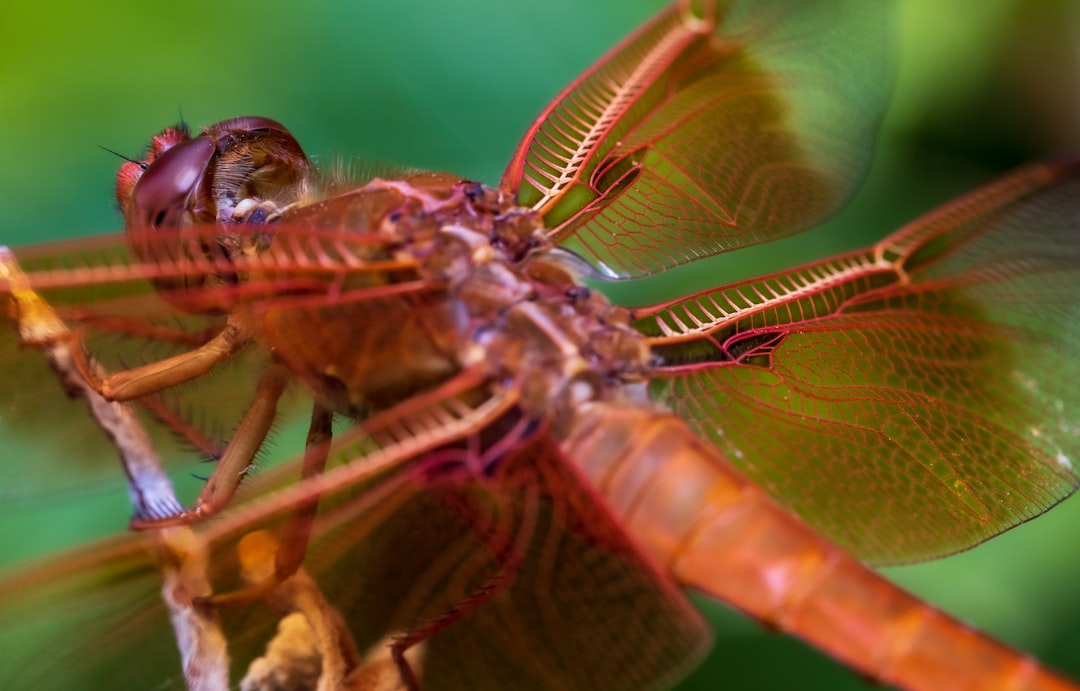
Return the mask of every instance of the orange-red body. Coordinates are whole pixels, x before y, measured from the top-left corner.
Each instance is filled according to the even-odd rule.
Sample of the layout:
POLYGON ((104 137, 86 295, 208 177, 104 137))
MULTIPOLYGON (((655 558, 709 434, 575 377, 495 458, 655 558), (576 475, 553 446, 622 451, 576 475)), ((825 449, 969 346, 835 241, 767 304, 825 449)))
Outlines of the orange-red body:
MULTIPOLYGON (((654 274, 698 258, 797 232, 837 209, 857 181, 882 100, 884 11, 865 1, 677 3, 621 44, 565 91, 531 126, 497 189, 442 173, 344 184, 313 169, 294 137, 276 121, 248 117, 215 124, 194 137, 174 127, 156 137, 145 160, 124 163, 116 186, 128 233, 61 251, 50 246, 0 256, 0 291, 23 345, 42 351, 73 394, 84 396, 125 462, 142 536, 52 570, 36 590, 33 573, 0 583, 0 623, 10 626, 44 594, 85 577, 86 565, 123 567, 129 594, 161 577, 189 685, 208 689, 232 676, 296 672, 270 652, 302 647, 317 671, 296 686, 386 684, 396 688, 663 688, 675 682, 703 652, 709 634, 680 589, 697 589, 828 652, 871 679, 911 689, 1067 689, 1074 685, 895 588, 864 565, 928 558, 967 548, 1049 508, 1077 487, 1080 428, 1070 416, 1080 355, 1070 317, 1080 306, 1080 259, 1071 241, 1080 200, 1080 167, 1074 162, 1029 166, 924 218, 864 250, 637 310, 613 306, 591 285, 654 274), (116 401, 138 401, 158 424, 218 461, 194 505, 183 510, 156 473, 151 443, 116 401), (299 465, 263 478, 246 497, 247 475, 293 394, 310 406, 311 424, 299 465), (223 446, 182 402, 215 399, 199 389, 231 367, 245 372, 223 446), (98 346, 103 333, 157 349, 131 369, 124 352, 98 346), (308 647, 286 641, 286 623, 307 631, 308 647), (838 80, 845 59, 861 66, 838 80)), ((18 683, 41 671, 0 671, 18 683)))

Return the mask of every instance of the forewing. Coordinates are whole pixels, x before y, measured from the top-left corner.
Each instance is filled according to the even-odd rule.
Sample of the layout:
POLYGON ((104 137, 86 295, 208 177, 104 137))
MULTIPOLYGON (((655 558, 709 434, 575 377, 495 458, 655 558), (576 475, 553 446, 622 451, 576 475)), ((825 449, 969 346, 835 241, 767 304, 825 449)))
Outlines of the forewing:
POLYGON ((702 257, 796 233, 830 215, 854 190, 869 159, 876 124, 887 94, 886 2, 855 0, 841 2, 734 0, 727 2, 677 2, 620 44, 562 93, 532 125, 503 176, 502 186, 517 193, 519 203, 542 213, 556 243, 581 255, 607 279, 646 276, 702 257))
POLYGON ((1045 511, 1073 491, 1080 479, 1080 405, 1076 385, 1080 369, 1080 163, 1031 166, 956 201, 906 227, 870 249, 696 295, 643 312, 637 325, 654 339, 655 352, 665 363, 651 385, 652 395, 673 408, 771 494, 825 534, 864 558, 878 563, 911 562, 964 549, 1045 511))
MULTIPOLYGON (((198 316, 181 312, 159 298, 130 255, 124 236, 112 236, 15 249, 14 259, 25 273, 26 287, 49 301, 64 324, 83 339, 87 350, 111 372, 143 364, 198 346, 225 323, 222 316, 198 316)), ((38 348, 20 343, 11 283, 0 280, 0 304, 5 306, 4 323, 0 323, 0 365, 6 374, 0 382, 0 407, 10 480, 0 492, 6 501, 37 499, 123 478, 114 448, 87 412, 84 401, 70 399, 38 348)), ((231 430, 246 401, 242 392, 253 390, 253 384, 243 385, 254 365, 240 359, 220 372, 225 388, 208 392, 202 387, 187 387, 163 398, 178 417, 213 441, 231 430)), ((193 445, 182 441, 148 415, 141 418, 153 435, 155 446, 171 461, 183 456, 206 459, 193 445)))
MULTIPOLYGON (((326 304, 339 299, 363 300, 344 287, 348 280, 387 268, 369 260, 379 252, 380 242, 362 233, 347 234, 299 227, 273 227, 270 248, 254 259, 211 254, 222 228, 202 227, 177 231, 157 230, 136 238, 117 235, 15 249, 13 255, 24 273, 23 284, 0 277, 0 299, 6 324, 0 324, 0 364, 8 374, 0 383, 0 420, 12 451, 7 460, 34 457, 9 472, 10 480, 0 494, 9 499, 39 498, 119 477, 114 448, 85 412, 83 402, 68 399, 42 354, 31 345, 20 345, 13 290, 31 290, 46 301, 68 328, 81 338, 87 352, 110 372, 150 363, 193 349, 221 331, 229 312, 239 306, 257 316, 270 309, 289 310, 287 303, 305 297, 309 303, 326 304), (133 245, 141 246, 142 254, 132 255, 133 245)), ((160 393, 154 407, 135 405, 165 459, 205 459, 230 436, 249 402, 269 351, 253 344, 197 380, 160 393), (162 410, 175 420, 171 426, 161 422, 162 410)), ((279 405, 280 419, 288 419, 301 409, 299 397, 289 396, 279 405)), ((194 466, 192 472, 209 474, 207 467, 194 466)))

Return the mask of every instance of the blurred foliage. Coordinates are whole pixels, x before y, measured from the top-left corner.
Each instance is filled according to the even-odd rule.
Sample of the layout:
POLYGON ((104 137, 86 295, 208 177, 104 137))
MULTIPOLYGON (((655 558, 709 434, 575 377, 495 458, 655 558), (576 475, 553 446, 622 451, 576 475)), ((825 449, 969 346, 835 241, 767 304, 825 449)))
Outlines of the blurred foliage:
MULTIPOLYGON (((452 171, 493 183, 529 122, 559 89, 659 6, 659 0, 549 0, 543 3, 508 3, 480 0, 349 3, 215 2, 196 0, 181 6, 131 2, 64 3, 47 1, 0 5, 0 218, 0 243, 12 245, 115 230, 120 223, 112 201, 112 179, 119 162, 96 145, 136 155, 154 132, 183 116, 196 125, 240 114, 270 115, 288 125, 311 154, 324 160, 337 155, 452 171)), ((900 0, 896 14, 898 56, 895 95, 869 182, 847 211, 825 227, 785 242, 696 265, 617 294, 621 301, 646 302, 828 254, 876 239, 930 207, 1024 160, 1074 148, 1080 143, 1080 7, 1071 0, 900 0)), ((1068 502, 1050 515, 971 552, 932 564, 891 570, 888 574, 943 608, 1023 648, 1080 680, 1080 549, 1073 540, 1080 502, 1068 502)), ((796 642, 770 633, 713 603, 703 603, 717 625, 717 649, 683 689, 861 689, 865 682, 796 642)), ((125 527, 123 490, 19 503, 0 514, 0 564, 125 527)), ((18 462, 7 461, 6 473, 34 460, 20 446, 18 462)), ((0 439, 6 457, 17 448, 0 439)))

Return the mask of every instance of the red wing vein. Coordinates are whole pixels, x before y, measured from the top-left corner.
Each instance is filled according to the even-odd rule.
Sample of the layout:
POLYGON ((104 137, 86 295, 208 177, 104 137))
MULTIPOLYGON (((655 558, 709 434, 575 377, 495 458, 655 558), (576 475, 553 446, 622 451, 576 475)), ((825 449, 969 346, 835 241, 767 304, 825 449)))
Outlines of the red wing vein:
MULTIPOLYGON (((978 519, 988 514, 985 503, 971 491, 969 486, 949 463, 953 483, 962 483, 970 491, 960 494, 944 474, 937 472, 911 448, 891 438, 879 427, 783 408, 773 403, 746 395, 736 387, 720 386, 718 390, 723 390, 734 403, 737 398, 746 409, 751 409, 783 425, 794 426, 818 434, 843 440, 842 429, 857 430, 870 433, 881 438, 910 461, 911 465, 919 465, 930 472, 913 476, 919 486, 928 487, 931 480, 961 497, 967 506, 974 504, 985 510, 972 513, 978 519)), ((878 386, 832 387, 829 395, 818 394, 803 380, 776 372, 782 382, 804 397, 828 403, 847 402, 875 402, 888 406, 910 421, 914 429, 924 431, 908 407, 944 411, 951 419, 960 420, 994 432, 997 437, 1007 436, 1011 447, 1023 449, 1028 448, 1017 435, 1008 434, 983 416, 973 414, 964 407, 901 388, 878 386), (876 395, 835 395, 842 391, 872 393, 876 395), (886 392, 899 393, 899 397, 886 396, 886 392), (901 405, 897 400, 908 399, 901 405)), ((947 455, 934 438, 924 434, 921 441, 929 441, 938 452, 935 460, 947 463, 947 455)), ((1046 499, 1039 500, 1033 495, 1028 495, 1031 500, 1046 503, 1046 499)), ((1007 479, 995 472, 994 476, 1003 482, 1007 479)))

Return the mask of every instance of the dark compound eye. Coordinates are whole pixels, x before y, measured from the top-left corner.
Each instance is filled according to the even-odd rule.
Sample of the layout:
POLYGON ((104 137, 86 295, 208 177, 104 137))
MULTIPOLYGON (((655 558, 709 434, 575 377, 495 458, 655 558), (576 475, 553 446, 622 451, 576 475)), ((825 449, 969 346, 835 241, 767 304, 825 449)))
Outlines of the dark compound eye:
POLYGON ((143 158, 139 160, 128 158, 118 171, 115 191, 118 204, 126 215, 136 186, 143 174, 156 159, 175 146, 191 138, 186 124, 182 123, 167 128, 152 137, 151 142, 143 158))
POLYGON ((216 149, 214 142, 209 137, 198 137, 177 144, 159 156, 143 173, 133 191, 130 205, 127 211, 128 228, 179 227, 189 206, 188 201, 205 174, 216 149))

